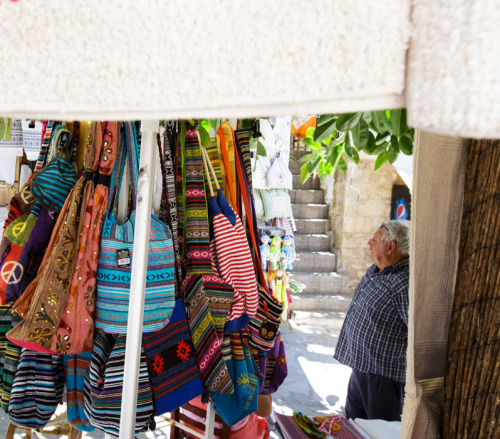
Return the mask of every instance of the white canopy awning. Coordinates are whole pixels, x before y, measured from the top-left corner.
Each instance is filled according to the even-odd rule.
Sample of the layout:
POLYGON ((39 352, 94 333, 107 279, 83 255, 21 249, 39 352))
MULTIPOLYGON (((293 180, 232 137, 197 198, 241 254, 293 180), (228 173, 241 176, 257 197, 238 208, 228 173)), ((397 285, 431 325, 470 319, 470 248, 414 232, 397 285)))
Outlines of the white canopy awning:
POLYGON ((10 2, 3 0, 0 4, 0 112, 1 116, 68 119, 130 119, 267 116, 282 114, 324 113, 407 107, 409 124, 417 128, 449 135, 477 137, 500 137, 500 87, 498 63, 500 58, 500 10, 493 0, 463 1, 458 4, 451 0, 311 1, 299 0, 190 0, 22 0, 10 2))

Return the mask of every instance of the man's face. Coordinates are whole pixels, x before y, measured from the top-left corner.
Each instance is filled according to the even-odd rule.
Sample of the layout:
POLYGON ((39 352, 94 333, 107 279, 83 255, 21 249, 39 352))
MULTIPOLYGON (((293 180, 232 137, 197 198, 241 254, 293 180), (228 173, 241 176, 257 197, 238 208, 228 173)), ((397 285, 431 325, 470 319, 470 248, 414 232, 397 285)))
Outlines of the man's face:
POLYGON ((381 271, 387 264, 388 260, 388 255, 389 243, 384 243, 382 240, 383 229, 379 228, 374 234, 372 238, 368 242, 370 250, 370 257, 381 271))

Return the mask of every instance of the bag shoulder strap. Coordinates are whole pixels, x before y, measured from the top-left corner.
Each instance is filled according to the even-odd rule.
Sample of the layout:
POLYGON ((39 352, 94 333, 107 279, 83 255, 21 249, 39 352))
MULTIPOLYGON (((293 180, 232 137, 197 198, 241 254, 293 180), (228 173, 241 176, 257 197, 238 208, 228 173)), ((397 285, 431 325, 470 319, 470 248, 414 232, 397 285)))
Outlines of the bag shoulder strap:
POLYGON ((237 209, 236 198, 232 181, 229 162, 228 154, 223 126, 229 127, 233 136, 235 136, 231 126, 225 121, 219 128, 217 133, 220 141, 221 150, 222 152, 225 169, 225 174, 230 193, 231 198, 232 206, 236 211, 237 209))

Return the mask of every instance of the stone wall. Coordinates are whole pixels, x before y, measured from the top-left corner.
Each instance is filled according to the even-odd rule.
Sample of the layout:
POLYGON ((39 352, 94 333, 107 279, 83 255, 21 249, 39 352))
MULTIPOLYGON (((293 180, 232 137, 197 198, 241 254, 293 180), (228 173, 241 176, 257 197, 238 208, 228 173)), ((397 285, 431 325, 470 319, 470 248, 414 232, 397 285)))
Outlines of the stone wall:
POLYGON ((387 162, 380 170, 374 171, 374 165, 375 157, 364 155, 357 165, 349 162, 347 174, 336 172, 333 190, 333 200, 331 210, 331 228, 334 233, 334 244, 340 251, 342 269, 349 275, 349 291, 352 295, 355 287, 367 269, 372 264, 367 243, 381 223, 390 219, 392 188, 394 184, 405 184, 392 165, 387 162))

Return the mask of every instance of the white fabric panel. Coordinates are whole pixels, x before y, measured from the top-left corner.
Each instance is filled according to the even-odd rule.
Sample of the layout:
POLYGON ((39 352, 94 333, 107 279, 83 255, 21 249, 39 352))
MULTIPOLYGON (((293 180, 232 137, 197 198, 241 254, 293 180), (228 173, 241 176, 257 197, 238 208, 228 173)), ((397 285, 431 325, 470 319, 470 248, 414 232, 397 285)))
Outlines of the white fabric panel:
POLYGON ((497 0, 412 0, 412 21, 413 27, 407 65, 406 102, 409 124, 422 130, 452 136, 483 138, 500 138, 500 8, 497 0))
POLYGON ((457 271, 467 144, 465 139, 448 137, 417 131, 414 149, 414 178, 411 209, 410 296, 406 386, 401 439, 440 439, 440 425, 442 421, 444 397, 443 393, 445 362, 449 324, 453 301, 457 271))
POLYGON ((348 2, 291 0, 192 0, 188 2, 177 0, 23 0, 18 2, 0 2, 0 75, 0 114, 26 118, 95 119, 140 119, 212 116, 231 117, 340 112, 399 107, 403 105, 406 51, 410 33, 409 0, 360 0, 348 2))

